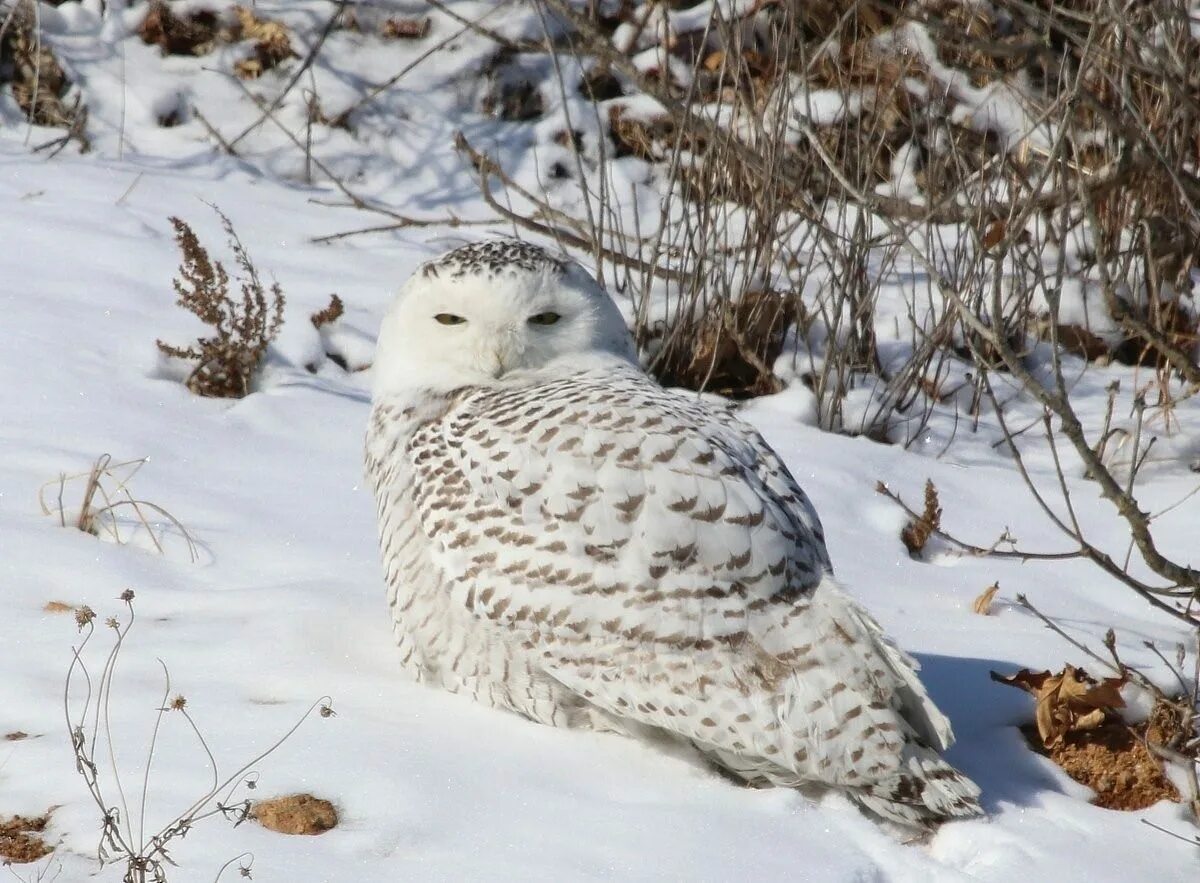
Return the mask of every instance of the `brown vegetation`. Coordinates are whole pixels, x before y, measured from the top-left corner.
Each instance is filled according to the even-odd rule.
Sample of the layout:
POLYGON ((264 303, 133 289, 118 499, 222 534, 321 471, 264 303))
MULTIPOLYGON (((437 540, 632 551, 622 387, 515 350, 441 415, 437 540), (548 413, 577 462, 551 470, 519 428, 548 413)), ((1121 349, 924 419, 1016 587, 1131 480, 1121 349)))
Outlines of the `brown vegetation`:
POLYGON ((49 821, 48 814, 36 817, 12 816, 7 819, 0 819, 0 861, 18 864, 34 862, 53 851, 42 836, 49 821))
POLYGON ((940 530, 942 511, 936 487, 931 480, 927 480, 925 486, 923 512, 917 517, 911 518, 901 531, 901 539, 911 556, 920 558, 931 536, 940 530))
POLYGON ((138 33, 145 44, 158 45, 164 54, 200 56, 210 54, 217 45, 253 41, 249 56, 234 63, 234 74, 243 79, 254 79, 295 55, 288 32, 282 24, 258 17, 249 7, 237 6, 233 9, 234 16, 232 22, 226 22, 214 11, 200 7, 178 16, 163 0, 151 0, 146 14, 138 28, 138 33))
POLYGON ((221 262, 213 260, 187 223, 175 217, 170 218, 182 256, 179 275, 173 282, 179 304, 213 329, 212 336, 199 338, 193 346, 181 347, 158 341, 157 346, 165 355, 197 363, 184 383, 195 393, 203 396, 240 398, 248 394, 253 379, 269 345, 282 325, 285 299, 278 283, 265 288, 253 263, 227 217, 217 209, 240 271, 240 299, 230 292, 229 276, 221 262))
POLYGON ((55 55, 52 46, 44 40, 29 5, 19 3, 9 8, 0 7, 0 69, 0 84, 9 83, 14 100, 27 120, 34 125, 66 129, 67 135, 46 145, 59 148, 74 139, 78 142, 82 153, 91 148, 86 132, 88 116, 87 109, 55 55))

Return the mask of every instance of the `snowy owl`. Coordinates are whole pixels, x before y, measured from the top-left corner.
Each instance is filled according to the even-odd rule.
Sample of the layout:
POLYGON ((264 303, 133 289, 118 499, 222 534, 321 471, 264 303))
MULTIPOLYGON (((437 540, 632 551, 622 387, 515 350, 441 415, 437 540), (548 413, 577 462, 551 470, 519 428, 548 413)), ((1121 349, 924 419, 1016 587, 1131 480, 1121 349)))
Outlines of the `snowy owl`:
POLYGON ((721 769, 751 783, 841 792, 875 815, 912 828, 979 813, 978 788, 938 756, 952 741, 951 728, 916 677, 917 666, 834 581, 817 513, 780 459, 755 430, 718 405, 662 389, 640 369, 626 325, 615 303, 585 270, 536 246, 505 240, 463 246, 423 265, 403 287, 380 328, 365 466, 374 489, 388 596, 403 667, 413 678, 546 723, 690 744, 721 769))

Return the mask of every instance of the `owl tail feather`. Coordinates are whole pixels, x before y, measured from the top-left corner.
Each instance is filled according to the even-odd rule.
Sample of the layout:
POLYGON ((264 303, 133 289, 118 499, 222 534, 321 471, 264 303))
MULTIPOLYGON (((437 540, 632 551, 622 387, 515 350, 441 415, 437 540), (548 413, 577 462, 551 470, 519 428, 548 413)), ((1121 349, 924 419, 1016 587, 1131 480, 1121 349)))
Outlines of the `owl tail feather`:
POLYGON ((846 794, 869 813, 908 828, 933 828, 946 821, 983 815, 978 799, 981 790, 975 783, 944 761, 935 751, 918 744, 911 744, 905 748, 906 761, 893 775, 873 782, 863 788, 847 789, 846 794))

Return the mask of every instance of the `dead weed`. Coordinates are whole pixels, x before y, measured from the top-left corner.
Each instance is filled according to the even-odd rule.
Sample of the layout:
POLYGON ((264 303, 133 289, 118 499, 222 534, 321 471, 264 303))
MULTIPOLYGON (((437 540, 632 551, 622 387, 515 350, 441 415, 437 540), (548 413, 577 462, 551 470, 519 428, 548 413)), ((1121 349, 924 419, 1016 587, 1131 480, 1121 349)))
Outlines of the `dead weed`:
POLYGON ((170 218, 182 256, 179 275, 172 283, 178 296, 177 303, 213 329, 213 335, 199 338, 192 346, 180 347, 159 340, 156 345, 165 355, 197 363, 184 383, 193 393, 209 397, 241 398, 249 394, 251 383, 269 346, 282 326, 285 298, 277 282, 266 290, 255 266, 227 217, 214 207, 220 218, 236 263, 240 270, 241 297, 231 295, 229 276, 221 262, 212 259, 189 225, 177 217, 170 218))
POLYGON ((48 813, 35 817, 15 815, 6 820, 0 819, 0 860, 17 864, 34 862, 49 854, 53 849, 42 837, 49 820, 48 813))

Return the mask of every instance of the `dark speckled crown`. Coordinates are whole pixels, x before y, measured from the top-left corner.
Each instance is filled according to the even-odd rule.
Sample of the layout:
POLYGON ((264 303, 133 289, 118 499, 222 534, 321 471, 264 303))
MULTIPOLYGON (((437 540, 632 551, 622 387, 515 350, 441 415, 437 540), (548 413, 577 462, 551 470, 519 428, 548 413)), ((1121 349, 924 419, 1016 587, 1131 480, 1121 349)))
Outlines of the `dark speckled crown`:
POLYGON ((536 272, 549 269, 558 274, 565 273, 568 264, 563 260, 555 257, 539 246, 513 239, 497 239, 474 243, 457 248, 425 264, 421 274, 428 278, 436 278, 444 274, 453 279, 469 276, 493 278, 503 275, 515 275, 517 271, 536 272))

